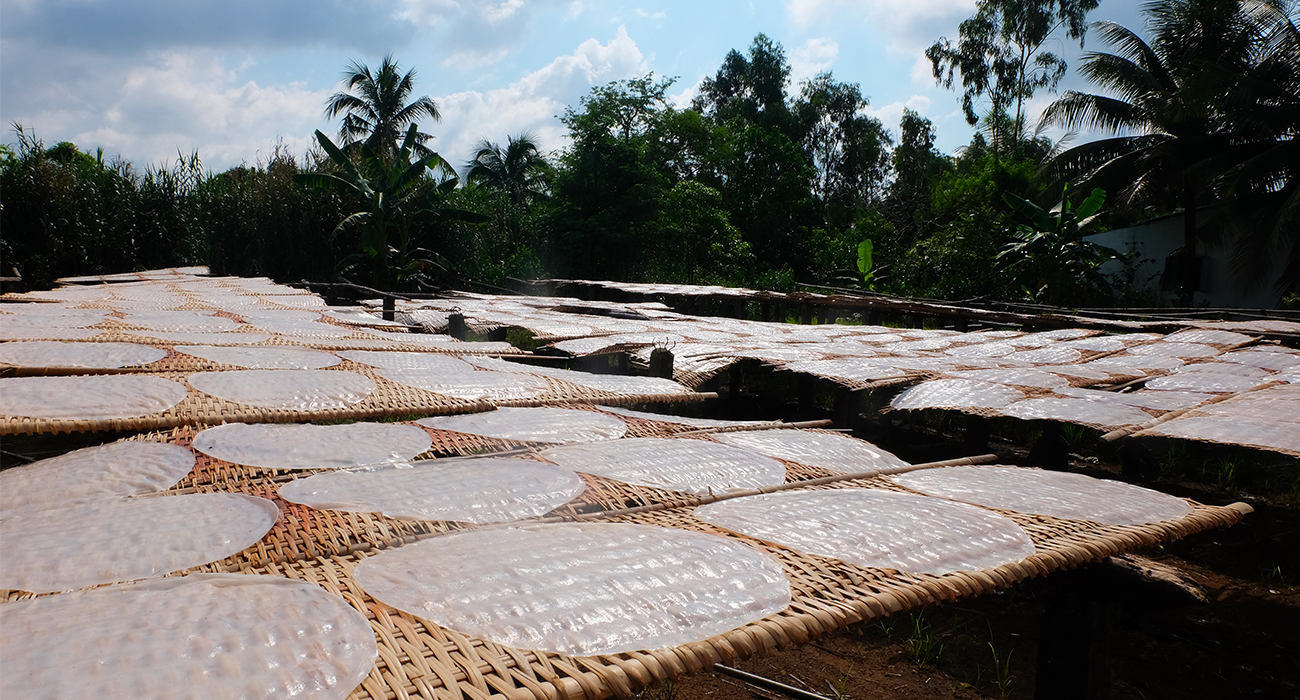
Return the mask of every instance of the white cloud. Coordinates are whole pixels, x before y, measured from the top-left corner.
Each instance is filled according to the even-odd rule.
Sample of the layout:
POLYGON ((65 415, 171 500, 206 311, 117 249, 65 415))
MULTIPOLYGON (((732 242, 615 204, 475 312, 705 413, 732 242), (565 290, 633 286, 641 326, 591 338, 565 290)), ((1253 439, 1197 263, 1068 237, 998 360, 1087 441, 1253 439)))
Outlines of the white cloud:
POLYGON ((460 4, 454 0, 403 0, 404 9, 396 13, 397 17, 418 25, 431 26, 436 26, 457 16, 463 11, 460 4))
POLYGON ((924 95, 912 95, 908 100, 895 102, 878 108, 868 108, 864 110, 867 114, 880 120, 886 128, 896 133, 897 127, 900 122, 905 109, 910 109, 925 117, 932 104, 932 100, 924 95))
POLYGON ((846 18, 855 18, 879 31, 881 35, 888 37, 891 50, 908 50, 920 45, 928 45, 944 31, 951 31, 960 19, 972 15, 976 5, 976 0, 908 0, 902 3, 895 0, 788 0, 786 7, 788 16, 795 27, 804 28, 826 23, 838 26, 845 23, 846 18))
POLYGON ((927 56, 922 52, 918 52, 916 59, 911 69, 910 74, 911 81, 915 85, 931 86, 935 85, 935 80, 933 72, 933 64, 927 56))
POLYGON ((667 15, 666 11, 659 11, 651 13, 641 8, 636 8, 635 14, 639 17, 657 20, 661 20, 665 19, 667 15))
POLYGON ((573 53, 557 57, 549 64, 506 87, 485 91, 465 91, 437 98, 444 119, 436 129, 439 138, 434 148, 459 168, 472 152, 474 146, 482 137, 494 142, 504 142, 507 136, 529 131, 534 134, 543 150, 555 150, 565 146, 567 133, 556 117, 562 113, 567 105, 576 105, 579 98, 595 85, 645 74, 649 69, 644 55, 621 25, 612 39, 604 45, 594 38, 581 43, 573 53))
POLYGON ((839 53, 838 43, 829 37, 823 37, 807 40, 802 46, 792 50, 790 54, 791 73, 790 77, 792 84, 797 85, 805 80, 809 79, 831 67, 839 53))

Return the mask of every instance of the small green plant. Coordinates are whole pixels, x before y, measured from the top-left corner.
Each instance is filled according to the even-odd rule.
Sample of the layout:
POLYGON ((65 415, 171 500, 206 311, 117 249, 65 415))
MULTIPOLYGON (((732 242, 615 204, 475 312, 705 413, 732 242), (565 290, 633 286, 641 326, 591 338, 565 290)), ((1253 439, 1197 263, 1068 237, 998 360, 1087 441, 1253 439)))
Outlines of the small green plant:
POLYGON ((929 624, 925 621, 923 613, 918 613, 911 616, 911 628, 909 636, 903 643, 903 650, 919 665, 931 665, 937 662, 943 653, 944 647, 935 636, 929 624))
POLYGON ((1090 430, 1085 426, 1074 424, 1063 424, 1061 430, 1061 435, 1069 450, 1073 452, 1077 452, 1079 447, 1083 445, 1089 434, 1090 430))
POLYGON ((873 266, 873 243, 869 238, 859 243, 857 250, 858 254, 857 265, 858 270, 862 275, 862 283, 865 288, 870 290, 874 290, 874 286, 872 283, 874 277, 873 266))
POLYGON ((1175 443, 1164 454, 1160 464, 1160 472, 1162 477, 1168 479, 1182 479, 1186 474, 1186 466, 1191 458, 1191 451, 1187 443, 1175 443))
POLYGON ((894 622, 892 618, 884 618, 877 621, 875 626, 887 637, 891 637, 895 627, 894 622))
POLYGON ((640 692, 633 695, 633 700, 676 700, 677 695, 675 687, 671 679, 667 679, 656 685, 650 685, 640 692))
POLYGON ((988 645, 990 649, 993 659, 995 674, 994 682, 998 690, 998 696, 1001 700, 1005 700, 1010 696, 1015 676, 1011 670, 1011 659, 1014 649, 1008 651, 1004 656, 999 653, 995 645, 990 641, 988 645))
POLYGON ((849 684, 852 679, 853 666, 851 664, 849 669, 841 674, 837 680, 833 681, 827 680, 827 684, 831 691, 832 697, 836 700, 848 700, 849 696, 848 689, 849 684))
POLYGON ((1289 585, 1289 578, 1284 574, 1281 565, 1273 566, 1275 567, 1262 569, 1261 574, 1261 583, 1270 588, 1281 588, 1289 585))
POLYGON ((1222 488, 1230 488, 1234 486, 1239 473, 1237 460, 1228 457, 1224 457, 1217 460, 1215 471, 1217 484, 1222 488))

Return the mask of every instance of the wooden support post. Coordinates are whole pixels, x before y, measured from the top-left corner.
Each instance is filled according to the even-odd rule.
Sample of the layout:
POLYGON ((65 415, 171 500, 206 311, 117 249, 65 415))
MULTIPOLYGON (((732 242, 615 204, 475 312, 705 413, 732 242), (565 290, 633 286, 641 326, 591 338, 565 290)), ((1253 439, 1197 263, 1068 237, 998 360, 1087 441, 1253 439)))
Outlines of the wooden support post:
POLYGON ((828 321, 830 307, 826 305, 820 305, 818 311, 818 324, 826 324, 828 321))
POLYGON ((487 334, 487 341, 507 341, 509 327, 504 327, 495 328, 487 334))
POLYGON ((967 332, 969 327, 968 319, 963 315, 957 315, 954 320, 954 329, 960 332, 967 332))
POLYGON ((773 320, 778 323, 785 323, 787 311, 785 302, 777 302, 776 307, 776 318, 773 320))
POLYGON ((839 309, 827 306, 826 309, 825 320, 822 322, 832 324, 836 323, 839 316, 839 309))
POLYGON ((673 379, 673 372, 674 356, 672 352, 665 348, 656 347, 652 350, 649 365, 649 374, 653 377, 673 379))
POLYGON ((974 415, 967 415, 962 445, 964 450, 973 450, 979 453, 988 452, 988 443, 990 435, 990 420, 982 416, 974 415))
POLYGON ((812 308, 811 304, 805 302, 801 304, 800 319, 800 323, 804 325, 810 325, 812 321, 812 308))
POLYGON ((385 321, 394 321, 395 313, 395 299, 390 296, 385 296, 383 300, 383 311, 382 316, 385 321))
POLYGON ((812 374, 800 373, 796 376, 796 380, 798 403, 798 411, 801 421, 805 417, 811 415, 814 409, 814 380, 812 374))
POLYGON ((463 315, 458 313, 448 315, 448 323, 447 334, 459 340, 465 340, 468 333, 468 328, 463 315))
POLYGON ((616 353, 616 362, 618 374, 625 375, 630 374, 630 370, 629 353, 625 352, 616 353))
MULTIPOLYGON (((1035 691, 1035 700, 1106 700, 1110 694, 1109 634, 1113 603, 1096 595, 1096 590, 1090 593, 1086 584, 1070 586, 1073 590, 1063 591, 1048 604, 1040 623, 1035 691)), ((1067 576, 1084 572, 1063 572, 1067 576)))
POLYGON ((728 398, 734 405, 740 398, 743 388, 743 383, 740 361, 730 365, 728 369, 729 377, 729 383, 728 398))
POLYGON ((1031 448, 1027 458, 1032 465, 1045 469, 1063 471, 1068 470, 1068 447, 1062 435, 1061 423, 1056 421, 1043 421, 1041 435, 1031 448))
POLYGON ((866 321, 868 325, 876 326, 880 326, 883 319, 880 311, 873 307, 868 312, 866 315, 866 321))
POLYGON ((771 315, 772 311, 772 301, 764 299, 760 305, 759 316, 758 320, 763 321, 770 321, 774 320, 771 315))

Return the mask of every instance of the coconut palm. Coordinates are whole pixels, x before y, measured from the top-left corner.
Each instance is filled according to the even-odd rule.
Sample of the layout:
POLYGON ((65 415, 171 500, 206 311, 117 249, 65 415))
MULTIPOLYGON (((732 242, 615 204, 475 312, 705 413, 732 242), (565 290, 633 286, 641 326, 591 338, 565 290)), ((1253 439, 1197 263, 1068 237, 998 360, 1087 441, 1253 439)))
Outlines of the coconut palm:
POLYGON ((479 142, 475 155, 467 164, 466 182, 505 192, 513 204, 518 205, 545 196, 546 180, 552 167, 540 152, 533 134, 525 132, 517 136, 509 136, 505 149, 484 139, 479 142))
POLYGON ((1294 193, 1294 158, 1287 166, 1273 146, 1283 142, 1293 143, 1297 132, 1295 29, 1286 0, 1161 0, 1144 6, 1152 36, 1149 42, 1112 21, 1092 24, 1092 32, 1114 48, 1114 53, 1087 53, 1080 73, 1111 94, 1105 95, 1068 91, 1045 111, 1043 120, 1073 129, 1082 127, 1110 132, 1118 136, 1079 145, 1053 157, 1044 169, 1076 182, 1086 191, 1099 186, 1116 195, 1109 200, 1121 211, 1152 207, 1163 211, 1184 210, 1185 254, 1193 256, 1199 208, 1260 186, 1274 195, 1286 181, 1294 193), (1279 106, 1261 111, 1265 93, 1279 106))
MULTIPOLYGON (((398 64, 391 55, 386 55, 375 72, 359 61, 351 62, 345 70, 343 80, 347 90, 333 94, 327 102, 325 113, 328 118, 344 115, 339 134, 343 147, 348 150, 355 150, 354 144, 364 143, 382 157, 391 158, 397 155, 400 143, 409 127, 425 116, 437 122, 441 117, 436 102, 424 95, 408 103, 414 89, 415 71, 411 70, 402 75, 398 64)), ((424 146, 433 136, 417 131, 412 153, 422 158, 433 152, 424 146)))

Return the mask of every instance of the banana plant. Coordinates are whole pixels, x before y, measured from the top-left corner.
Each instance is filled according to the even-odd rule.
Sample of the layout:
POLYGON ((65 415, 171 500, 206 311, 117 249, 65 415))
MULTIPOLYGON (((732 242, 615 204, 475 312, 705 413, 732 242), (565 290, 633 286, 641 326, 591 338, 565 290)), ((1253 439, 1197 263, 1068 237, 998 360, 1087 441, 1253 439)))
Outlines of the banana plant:
POLYGON ((998 265, 1011 274, 1030 300, 1056 304, 1079 295, 1111 294, 1110 281, 1098 270, 1103 263, 1123 257, 1112 249, 1083 240, 1084 230, 1097 219, 1105 201, 1106 191, 1097 187, 1076 207, 1070 202, 1068 183, 1063 191, 1060 204, 1047 211, 1029 201, 1010 192, 1003 192, 1002 199, 1023 221, 1012 234, 1012 239, 997 255, 998 265))
POLYGON ((485 215, 444 206, 445 197, 459 184, 455 175, 439 180, 429 175, 428 170, 450 169, 438 154, 430 152, 412 161, 411 155, 419 139, 418 127, 413 123, 408 130, 398 153, 391 160, 383 157, 367 145, 361 145, 359 162, 355 162, 318 129, 315 133, 318 142, 338 169, 336 173, 309 172, 295 175, 295 181, 308 186, 330 188, 355 195, 365 203, 365 208, 348 215, 335 227, 332 237, 353 227, 360 228, 361 251, 343 261, 342 268, 364 261, 370 263, 376 285, 385 290, 422 275, 431 267, 446 269, 445 259, 418 245, 417 238, 421 230, 442 221, 461 221, 480 225, 490 219, 485 215))

